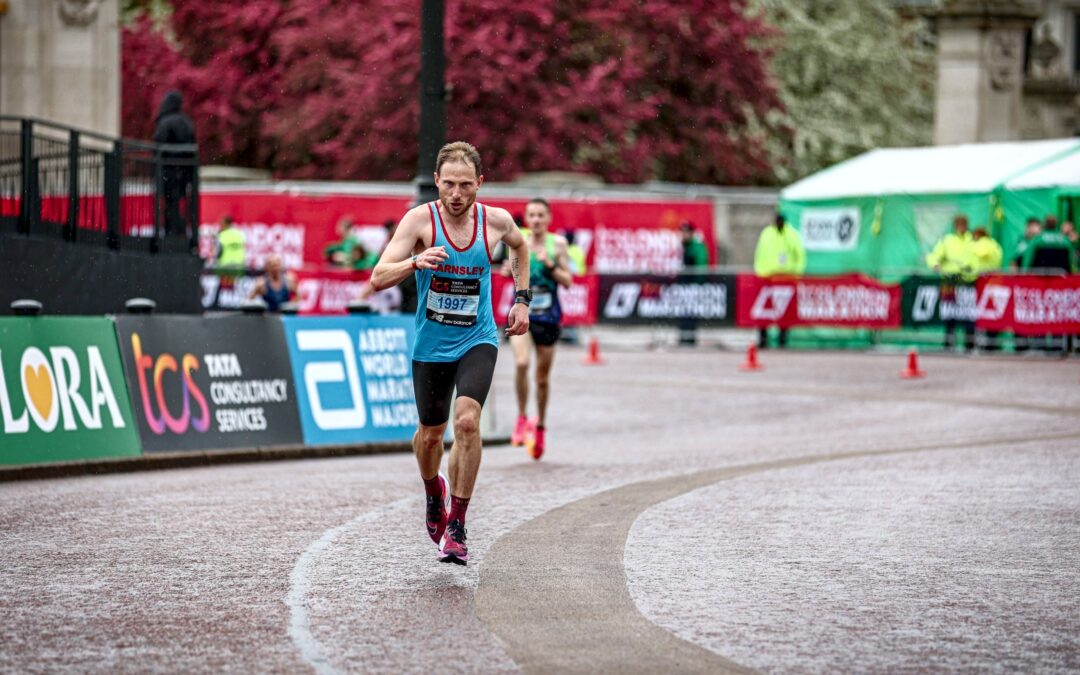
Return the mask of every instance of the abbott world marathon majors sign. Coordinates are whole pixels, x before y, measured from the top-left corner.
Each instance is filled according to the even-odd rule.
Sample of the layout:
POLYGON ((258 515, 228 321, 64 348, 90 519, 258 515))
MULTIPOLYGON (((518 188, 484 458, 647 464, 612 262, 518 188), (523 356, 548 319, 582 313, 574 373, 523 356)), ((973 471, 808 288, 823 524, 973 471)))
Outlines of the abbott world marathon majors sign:
POLYGON ((0 318, 0 464, 23 464, 139 455, 139 443, 125 388, 124 378, 112 322, 102 318, 85 317, 0 318))
POLYGON ((851 251, 857 246, 860 226, 860 210, 856 208, 805 208, 800 215, 800 231, 804 248, 811 251, 851 251))
POLYGON ((257 447, 300 444, 301 437, 293 384, 281 322, 277 317, 237 316, 208 318, 179 316, 119 316, 116 322, 132 402, 145 451, 175 451, 257 447))
POLYGON ((418 421, 412 384, 411 349, 414 338, 414 319, 410 316, 371 316, 341 317, 287 317, 283 318, 294 377, 299 389, 298 402, 304 439, 307 444, 343 444, 363 442, 407 441, 412 438, 418 421))

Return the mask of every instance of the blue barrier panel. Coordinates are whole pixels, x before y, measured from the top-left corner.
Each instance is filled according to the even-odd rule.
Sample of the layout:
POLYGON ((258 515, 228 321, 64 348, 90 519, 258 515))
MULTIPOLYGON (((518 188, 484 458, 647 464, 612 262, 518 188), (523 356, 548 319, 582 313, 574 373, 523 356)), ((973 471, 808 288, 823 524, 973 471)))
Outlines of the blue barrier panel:
POLYGON ((291 364, 297 387, 297 398, 304 440, 309 445, 411 440, 418 421, 412 385, 411 352, 414 335, 414 319, 410 316, 387 316, 372 315, 341 317, 287 317, 283 319, 291 364))

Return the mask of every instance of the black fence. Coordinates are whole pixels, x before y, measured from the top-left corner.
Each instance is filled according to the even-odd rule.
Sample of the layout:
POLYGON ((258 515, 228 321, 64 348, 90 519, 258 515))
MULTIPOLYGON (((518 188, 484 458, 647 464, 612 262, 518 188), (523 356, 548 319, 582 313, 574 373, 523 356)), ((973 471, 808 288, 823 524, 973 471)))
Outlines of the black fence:
POLYGON ((31 118, 0 115, 0 232, 59 238, 68 241, 96 244, 111 248, 160 252, 197 252, 198 231, 198 154, 196 145, 165 145, 112 137, 31 118))

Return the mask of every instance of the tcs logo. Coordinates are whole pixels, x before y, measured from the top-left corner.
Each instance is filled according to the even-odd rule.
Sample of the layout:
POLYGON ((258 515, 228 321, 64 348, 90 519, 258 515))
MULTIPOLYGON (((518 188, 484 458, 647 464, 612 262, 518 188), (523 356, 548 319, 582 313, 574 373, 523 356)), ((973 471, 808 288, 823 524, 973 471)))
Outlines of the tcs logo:
POLYGON ((138 333, 132 332, 131 339, 133 355, 144 415, 150 429, 157 435, 165 434, 166 429, 175 434, 184 434, 191 428, 198 432, 207 432, 210 426, 210 413, 206 398, 195 382, 192 373, 201 368, 198 358, 191 354, 184 354, 179 363, 173 355, 165 353, 155 358, 143 352, 141 338, 138 333), (178 375, 181 391, 182 408, 177 416, 168 409, 165 396, 167 372, 178 375), (159 414, 155 414, 147 376, 152 377, 153 388, 159 414), (196 415, 192 411, 192 400, 198 410, 196 415))

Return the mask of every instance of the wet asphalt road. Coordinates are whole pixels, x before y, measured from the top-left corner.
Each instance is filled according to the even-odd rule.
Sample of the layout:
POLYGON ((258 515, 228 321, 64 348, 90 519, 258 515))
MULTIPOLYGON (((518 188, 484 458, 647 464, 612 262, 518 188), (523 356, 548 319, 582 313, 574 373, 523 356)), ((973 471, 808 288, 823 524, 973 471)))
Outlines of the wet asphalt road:
MULTIPOLYGON (((537 464, 517 448, 488 447, 469 514, 470 567, 439 564, 423 529, 422 489, 409 455, 310 460, 0 484, 0 671, 474 672, 719 671, 745 668, 776 672, 1015 671, 1070 672, 1080 665, 1080 363, 1031 359, 925 358, 926 380, 900 381, 903 356, 818 353, 764 354, 765 372, 741 373, 741 355, 710 350, 605 353, 605 366, 583 367, 581 350, 562 349, 556 363, 547 456, 537 464)), ((493 402, 500 425, 509 425, 511 355, 502 351, 493 402)))

